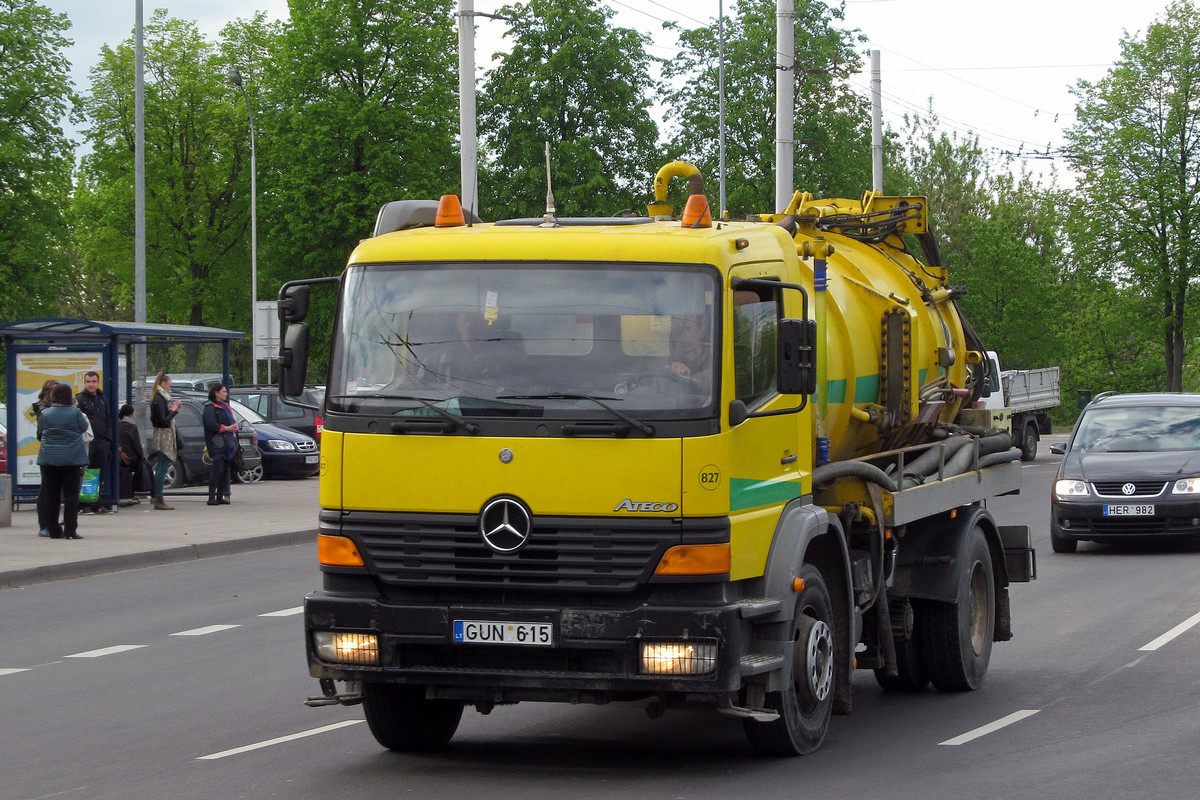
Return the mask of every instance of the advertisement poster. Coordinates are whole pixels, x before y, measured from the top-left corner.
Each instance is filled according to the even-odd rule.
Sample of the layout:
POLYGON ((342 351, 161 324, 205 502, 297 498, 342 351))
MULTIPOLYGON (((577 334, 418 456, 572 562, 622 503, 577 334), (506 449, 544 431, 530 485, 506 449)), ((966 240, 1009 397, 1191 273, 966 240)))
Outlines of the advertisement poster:
POLYGON ((82 391, 86 372, 95 371, 101 375, 101 385, 103 385, 103 350, 90 351, 38 352, 16 353, 16 432, 9 431, 9 467, 17 486, 40 486, 40 470, 36 462, 40 444, 37 438, 36 417, 32 409, 46 381, 51 379, 69 384, 74 392, 82 391), (14 452, 17 458, 13 463, 14 452))

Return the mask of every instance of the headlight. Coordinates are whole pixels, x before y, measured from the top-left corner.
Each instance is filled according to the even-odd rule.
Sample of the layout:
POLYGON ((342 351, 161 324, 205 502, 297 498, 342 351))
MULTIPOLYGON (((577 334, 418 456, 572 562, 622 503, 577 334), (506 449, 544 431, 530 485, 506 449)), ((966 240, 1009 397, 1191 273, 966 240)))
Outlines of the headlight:
POLYGON ((295 445, 288 441, 275 439, 271 439, 266 442, 267 447, 273 450, 286 451, 293 451, 296 449, 295 445))
POLYGON ((321 659, 330 662, 367 665, 379 665, 378 637, 374 634, 321 631, 315 631, 313 635, 316 652, 321 659))
POLYGON ((1061 498, 1072 497, 1087 496, 1089 493, 1087 485, 1084 481, 1076 480, 1058 480, 1055 484, 1055 495, 1061 498))
POLYGON ((1175 481, 1172 491, 1173 494, 1200 494, 1200 478, 1186 478, 1175 481))
POLYGON ((685 642, 642 642, 641 647, 641 673, 651 675, 701 675, 713 672, 716 667, 717 645, 685 642))

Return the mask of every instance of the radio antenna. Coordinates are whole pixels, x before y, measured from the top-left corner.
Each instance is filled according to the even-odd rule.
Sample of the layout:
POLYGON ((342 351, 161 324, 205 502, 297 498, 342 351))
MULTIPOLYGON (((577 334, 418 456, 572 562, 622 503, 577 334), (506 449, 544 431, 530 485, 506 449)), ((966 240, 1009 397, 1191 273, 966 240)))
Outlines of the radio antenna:
POLYGON ((560 227, 555 217, 556 210, 554 197, 552 189, 550 161, 550 146, 548 141, 544 142, 545 150, 545 158, 547 189, 546 202, 546 211, 543 217, 542 227, 560 227))

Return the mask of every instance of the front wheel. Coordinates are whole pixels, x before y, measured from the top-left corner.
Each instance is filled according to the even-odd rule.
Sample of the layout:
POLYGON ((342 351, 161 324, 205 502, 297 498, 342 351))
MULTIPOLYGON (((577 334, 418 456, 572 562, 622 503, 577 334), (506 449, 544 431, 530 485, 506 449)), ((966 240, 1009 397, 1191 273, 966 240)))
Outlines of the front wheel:
POLYGON ((395 684, 363 683, 363 706, 370 730, 380 745, 394 751, 405 752, 438 750, 446 746, 457 730, 465 706, 460 701, 427 699, 424 686, 395 684))
POLYGON ((983 530, 976 526, 969 535, 958 579, 957 594, 954 602, 930 602, 926 604, 921 630, 922 653, 933 684, 939 691, 968 691, 980 688, 988 667, 994 634, 996 609, 995 582, 990 550, 983 530))
POLYGON ((745 731, 751 747, 759 754, 791 756, 807 754, 816 750, 823 741, 831 716, 836 675, 835 640, 835 622, 830 595, 820 572, 814 566, 805 564, 797 577, 803 580, 804 587, 798 598, 795 616, 790 625, 791 653, 791 680, 787 689, 767 694, 765 706, 779 713, 778 719, 768 722, 745 720, 745 731))

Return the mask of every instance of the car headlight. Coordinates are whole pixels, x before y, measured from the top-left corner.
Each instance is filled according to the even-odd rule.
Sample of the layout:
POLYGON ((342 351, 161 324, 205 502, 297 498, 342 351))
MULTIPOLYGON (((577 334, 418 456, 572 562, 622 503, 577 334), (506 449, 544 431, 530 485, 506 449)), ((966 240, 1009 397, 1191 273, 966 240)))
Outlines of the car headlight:
POLYGON ((296 449, 295 445, 288 441, 275 439, 267 440, 266 444, 269 449, 283 451, 293 451, 296 449))
POLYGON ((1188 478, 1177 480, 1174 485, 1172 491, 1173 494, 1200 494, 1200 477, 1195 478, 1188 478))
POLYGON ((1087 496, 1089 493, 1087 485, 1084 481, 1076 480, 1058 480, 1055 484, 1055 495, 1061 498, 1087 496))

